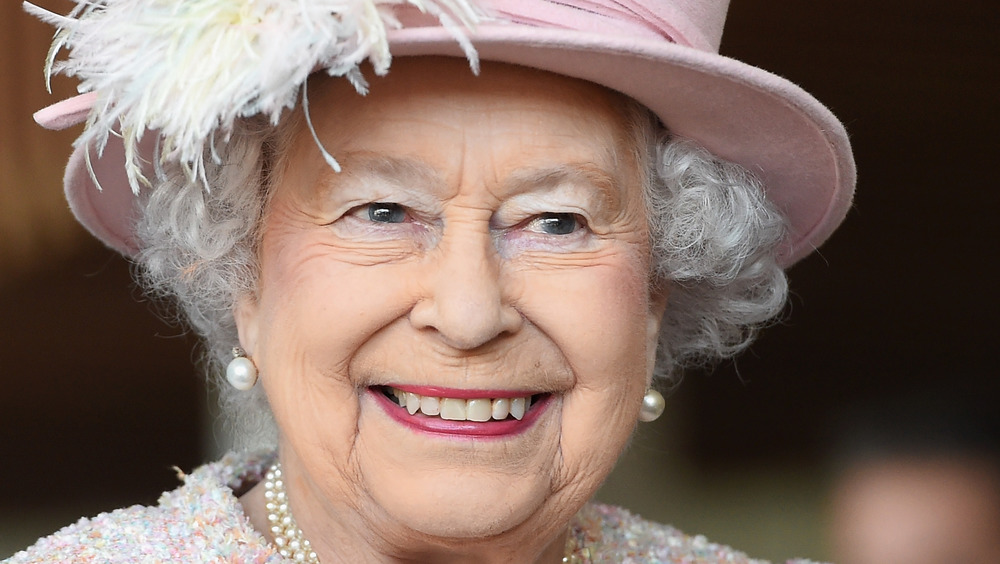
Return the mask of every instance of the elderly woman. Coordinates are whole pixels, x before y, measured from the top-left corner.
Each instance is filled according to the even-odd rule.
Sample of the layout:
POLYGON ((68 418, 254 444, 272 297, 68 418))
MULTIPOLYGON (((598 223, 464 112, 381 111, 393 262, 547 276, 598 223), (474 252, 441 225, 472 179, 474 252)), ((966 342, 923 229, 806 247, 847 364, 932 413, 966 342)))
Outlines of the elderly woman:
POLYGON ((14 556, 10 562, 60 561, 349 562, 745 562, 741 554, 589 500, 614 465, 639 420, 654 420, 663 409, 653 376, 667 377, 685 364, 732 354, 784 306, 785 267, 821 243, 841 221, 853 191, 853 165, 843 128, 817 101, 782 79, 716 54, 726 7, 721 1, 451 2, 299 2, 288 0, 109 0, 84 4, 66 18, 30 8, 62 28, 55 45, 71 52, 55 69, 81 78, 83 95, 40 112, 38 121, 53 128, 88 120, 66 174, 67 196, 78 218, 101 240, 136 260, 152 293, 175 298, 212 353, 212 374, 225 374, 223 400, 248 454, 235 454, 193 472, 156 507, 134 507, 80 521, 14 556))

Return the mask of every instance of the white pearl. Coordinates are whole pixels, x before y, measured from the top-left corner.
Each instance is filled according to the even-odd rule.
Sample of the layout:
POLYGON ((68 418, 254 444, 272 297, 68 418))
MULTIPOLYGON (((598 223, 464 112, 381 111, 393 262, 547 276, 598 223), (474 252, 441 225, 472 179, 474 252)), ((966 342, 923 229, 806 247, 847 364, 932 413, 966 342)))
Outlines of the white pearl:
POLYGON ((295 522, 289 510, 286 493, 284 491, 284 483, 281 477, 280 464, 276 462, 266 474, 267 478, 264 482, 265 496, 268 500, 267 505, 268 512, 267 517, 269 522, 273 523, 271 529, 274 538, 273 543, 279 550, 280 555, 298 562, 307 562, 311 564, 319 564, 319 558, 295 522))
POLYGON ((652 422, 659 418, 665 410, 665 399, 657 390, 649 389, 644 396, 638 419, 643 422, 652 422))
POLYGON ((236 357, 228 363, 226 370, 226 377, 230 384, 235 388, 242 391, 250 390, 255 384, 257 380, 257 369, 251 360, 245 357, 236 357))

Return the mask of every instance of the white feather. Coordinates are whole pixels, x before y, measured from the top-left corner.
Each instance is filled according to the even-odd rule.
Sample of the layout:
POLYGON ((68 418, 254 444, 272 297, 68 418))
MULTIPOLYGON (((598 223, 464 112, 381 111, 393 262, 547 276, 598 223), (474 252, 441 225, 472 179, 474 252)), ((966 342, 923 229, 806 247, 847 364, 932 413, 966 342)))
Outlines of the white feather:
POLYGON ((471 28, 485 17, 471 0, 75 0, 77 4, 65 18, 26 3, 26 10, 58 28, 48 60, 47 77, 58 72, 80 78, 80 92, 96 92, 98 97, 77 144, 93 146, 100 155, 110 135, 121 135, 126 151, 126 170, 133 192, 147 184, 137 144, 149 130, 159 131, 154 172, 166 159, 181 162, 191 179, 205 180, 204 157, 215 158, 215 141, 228 138, 236 119, 261 114, 276 124, 284 110, 294 107, 309 74, 320 67, 332 76, 345 76, 362 95, 368 90, 358 65, 369 60, 377 74, 385 74, 391 62, 386 30, 401 27, 392 9, 407 4, 437 18, 462 47, 474 71, 478 71, 478 56, 461 27, 471 28), (55 61, 56 52, 64 48, 70 50, 67 60, 55 61))

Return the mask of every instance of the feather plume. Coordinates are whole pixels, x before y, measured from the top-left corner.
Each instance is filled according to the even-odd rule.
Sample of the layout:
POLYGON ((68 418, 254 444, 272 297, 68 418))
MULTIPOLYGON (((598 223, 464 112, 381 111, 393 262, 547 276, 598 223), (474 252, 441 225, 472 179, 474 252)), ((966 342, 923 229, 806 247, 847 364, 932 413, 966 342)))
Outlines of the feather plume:
POLYGON ((74 0, 78 4, 64 17, 26 3, 25 10, 58 28, 47 62, 46 77, 59 73, 80 78, 79 92, 97 92, 97 100, 88 117, 85 130, 76 144, 93 146, 100 155, 111 135, 120 135, 126 151, 126 170, 133 192, 150 183, 144 174, 137 143, 152 129, 160 135, 154 170, 169 159, 181 163, 190 178, 205 181, 204 158, 217 159, 215 143, 227 140, 236 119, 261 114, 276 124, 284 110, 294 107, 310 73, 321 68, 330 75, 345 77, 363 95, 368 89, 358 65, 369 60, 377 74, 387 73, 391 60, 386 32, 401 25, 393 10, 400 6, 412 6, 438 19, 462 47, 474 71, 478 71, 477 53, 464 33, 486 17, 470 0, 74 0), (55 60, 61 49, 70 50, 67 60, 55 60))

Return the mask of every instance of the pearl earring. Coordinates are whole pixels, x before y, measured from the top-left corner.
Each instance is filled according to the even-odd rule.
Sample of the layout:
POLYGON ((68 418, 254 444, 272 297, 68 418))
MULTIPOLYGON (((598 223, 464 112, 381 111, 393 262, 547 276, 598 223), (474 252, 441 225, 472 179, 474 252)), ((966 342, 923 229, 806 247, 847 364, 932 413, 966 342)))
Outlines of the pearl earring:
POLYGON ((241 391, 246 391, 251 389, 256 383, 258 375, 256 366, 246 355, 245 351, 239 347, 234 347, 232 352, 234 357, 227 366, 226 371, 226 377, 229 383, 235 388, 241 391))
POLYGON ((643 422, 652 422, 659 418, 665 410, 665 400, 661 393, 653 389, 649 389, 645 393, 639 415, 639 420, 643 422))

